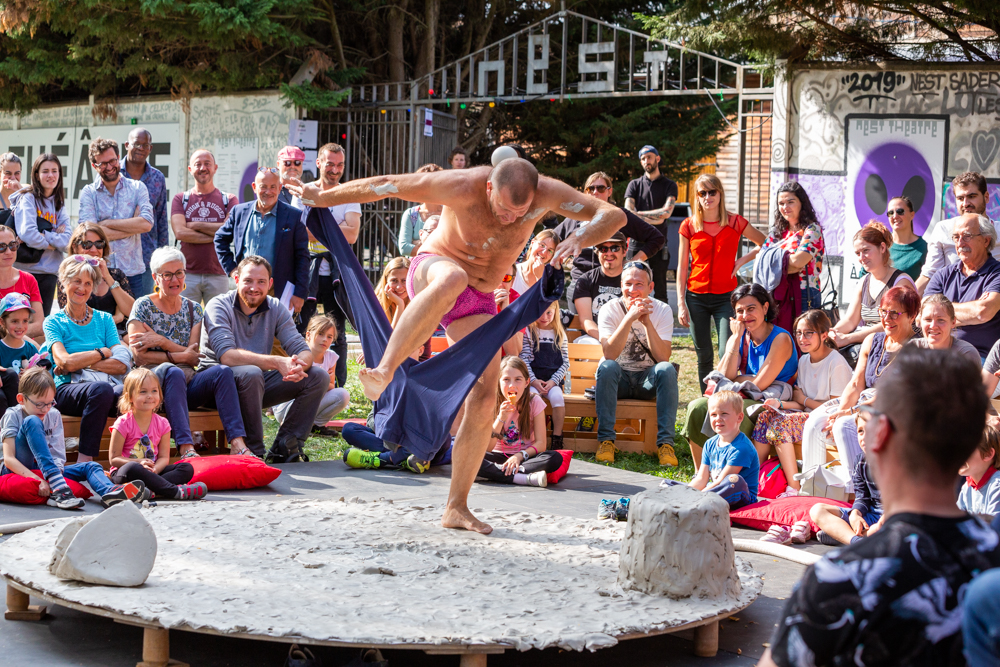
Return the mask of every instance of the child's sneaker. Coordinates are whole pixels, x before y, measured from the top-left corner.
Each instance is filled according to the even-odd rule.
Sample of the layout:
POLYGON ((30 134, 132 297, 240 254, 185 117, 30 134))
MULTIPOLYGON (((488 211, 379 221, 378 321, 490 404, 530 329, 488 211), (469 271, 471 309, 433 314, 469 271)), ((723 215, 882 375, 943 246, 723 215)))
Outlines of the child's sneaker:
POLYGON ((415 455, 411 455, 399 465, 402 468, 415 474, 421 474, 430 469, 430 462, 418 459, 415 455))
POLYGON ((357 448, 350 448, 344 454, 343 459, 346 465, 352 468, 359 469, 376 469, 380 467, 381 463, 378 452, 368 451, 357 448))
POLYGON ((190 484, 181 484, 177 485, 177 491, 176 500, 199 500, 207 495, 207 486, 203 481, 190 484))
POLYGON ((606 519, 615 519, 617 511, 617 500, 607 499, 601 499, 600 501, 597 518, 601 520, 606 519))
POLYGON ((616 501, 615 510, 615 514, 614 518, 618 521, 622 522, 627 521, 630 502, 630 498, 626 497, 623 497, 616 501))
POLYGON ((83 498, 78 498, 70 491, 68 487, 64 487, 57 490, 52 491, 46 500, 47 505, 56 507, 60 509, 82 509, 85 502, 83 498))
POLYGON ((145 486, 142 481, 137 480, 120 485, 116 485, 107 493, 101 497, 101 503, 106 508, 129 499, 140 506, 143 501, 151 499, 152 494, 145 486))
POLYGON ((547 487, 547 473, 544 471, 537 471, 527 475, 527 485, 538 487, 547 487))

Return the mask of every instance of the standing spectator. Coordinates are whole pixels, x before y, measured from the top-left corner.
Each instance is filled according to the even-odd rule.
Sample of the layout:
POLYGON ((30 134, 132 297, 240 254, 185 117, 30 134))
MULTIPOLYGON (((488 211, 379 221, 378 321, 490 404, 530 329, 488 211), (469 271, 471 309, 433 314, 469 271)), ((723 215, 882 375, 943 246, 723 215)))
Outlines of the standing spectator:
POLYGON ((22 169, 21 159, 15 154, 11 152, 0 154, 0 210, 13 208, 9 201, 9 197, 15 192, 21 189, 20 181, 22 169))
POLYGON ((155 249, 169 245, 169 223, 167 211, 167 188, 164 174, 147 161, 152 148, 152 136, 146 128, 136 127, 129 133, 128 140, 125 144, 126 155, 124 168, 121 173, 123 177, 142 182, 146 187, 154 216, 153 229, 141 235, 142 254, 145 270, 142 276, 142 292, 133 294, 137 297, 151 293, 154 285, 150 269, 150 257, 155 249))
MULTIPOLYGON (((428 218, 434 215, 441 215, 443 207, 439 204, 429 204, 423 203, 404 210, 400 218, 400 227, 398 239, 398 246, 401 254, 408 257, 417 256, 421 244, 419 237, 419 232, 428 218)), ((415 173, 431 173, 443 170, 435 164, 426 164, 417 169, 415 173)))
POLYGON ((280 301, 287 283, 294 285, 294 292, 290 304, 295 313, 300 312, 309 293, 309 255, 307 230, 301 219, 301 211, 278 199, 281 183, 277 169, 264 167, 259 169, 253 184, 256 200, 236 205, 214 237, 215 249, 221 264, 228 274, 233 275, 239 263, 245 258, 251 256, 263 257, 273 269, 273 293, 280 301))
MULTIPOLYGON (((135 299, 130 291, 128 282, 121 270, 108 267, 107 259, 110 252, 110 244, 101 226, 91 223, 84 223, 77 226, 69 242, 69 255, 95 258, 94 265, 99 273, 87 303, 91 308, 105 312, 112 316, 120 334, 124 336, 128 316, 132 309, 135 299)), ((59 308, 66 308, 67 297, 62 284, 58 284, 57 301, 59 308)))
POLYGON ((284 186, 293 180, 298 181, 302 178, 305 154, 298 146, 285 146, 278 154, 276 166, 281 177, 282 188, 277 200, 294 207, 301 208, 301 204, 293 203, 294 195, 288 190, 284 186))
POLYGON ((660 465, 676 466, 678 462, 673 447, 678 398, 677 371, 670 362, 673 327, 673 312, 667 303, 651 298, 654 286, 651 272, 647 264, 635 261, 627 264, 621 274, 622 296, 606 303, 600 310, 599 329, 605 360, 601 362, 596 373, 596 408, 598 420, 598 461, 614 462, 616 409, 618 398, 655 399, 657 416, 657 444, 660 465))
POLYGON ((935 272, 926 287, 926 295, 943 294, 953 303, 959 328, 954 333, 955 337, 974 345, 984 360, 1000 335, 1000 262, 991 255, 997 243, 997 234, 992 222, 983 214, 964 214, 954 223, 952 238, 958 260, 949 266, 935 272))
POLYGON ((786 603, 782 621, 778 622, 769 646, 758 664, 762 667, 807 665, 962 665, 962 601, 970 583, 983 571, 1000 566, 999 537, 984 522, 961 511, 956 504, 955 486, 958 471, 982 439, 987 403, 976 365, 954 350, 918 350, 910 345, 902 350, 880 383, 874 406, 866 406, 866 454, 886 512, 880 530, 855 544, 828 553, 808 569, 786 603))
MULTIPOLYGON (((625 195, 625 208, 644 219, 659 230, 664 238, 667 238, 665 222, 671 216, 678 194, 678 184, 661 174, 659 167, 661 158, 656 147, 645 145, 639 152, 639 159, 644 172, 642 176, 629 182, 625 195)), ((668 261, 663 252, 649 258, 649 264, 653 270, 653 279, 656 285, 655 298, 665 303, 668 301, 666 273, 668 266, 668 261)))
MULTIPOLYGON (((988 195, 986 178, 976 172, 965 172, 955 177, 952 182, 952 189, 958 209, 958 216, 940 221, 925 232, 924 237, 928 245, 926 259, 921 270, 920 276, 916 281, 918 291, 922 296, 931 278, 939 271, 954 264, 958 258, 953 238, 954 227, 963 215, 972 214, 985 215, 988 195)), ((1000 247, 994 247, 991 253, 994 258, 1000 260, 1000 247)))
POLYGON ((214 155, 208 149, 199 149, 192 154, 188 168, 195 182, 192 190, 174 195, 171 207, 171 224, 175 236, 181 243, 180 248, 185 258, 188 271, 182 296, 200 304, 205 304, 214 297, 229 291, 229 279, 222 267, 215 250, 214 237, 223 224, 230 212, 239 203, 237 195, 220 191, 214 184, 214 176, 218 169, 214 155))
POLYGON ((272 285, 271 268, 266 259, 251 255, 242 259, 235 271, 237 289, 212 299, 205 310, 201 336, 201 349, 205 354, 203 366, 222 364, 233 368, 246 435, 246 445, 256 456, 265 456, 261 409, 292 401, 267 455, 271 461, 280 463, 309 460, 301 449, 312 428, 317 411, 330 383, 329 374, 314 362, 309 346, 295 328, 290 313, 268 294, 272 285), (278 356, 271 354, 275 337, 290 356, 278 356))
POLYGON ((44 317, 42 313, 42 303, 36 279, 29 272, 17 270, 14 266, 17 249, 20 244, 11 228, 6 226, 0 226, 0 298, 12 293, 25 296, 29 301, 31 308, 34 312, 27 333, 30 338, 42 334, 41 328, 44 317))
POLYGON ((825 249, 823 235, 813 207, 806 191, 796 181, 788 181, 778 188, 774 221, 763 247, 780 246, 789 254, 787 274, 799 274, 802 301, 801 312, 821 307, 821 279, 822 265, 825 249))
POLYGON ((915 213, 912 202, 907 196, 898 196, 889 201, 888 215, 890 224, 892 228, 893 243, 889 250, 894 267, 909 275, 912 280, 916 281, 919 277, 928 252, 927 242, 913 232, 913 221, 915 213))
MULTIPOLYGON (((50 153, 43 153, 34 160, 31 173, 31 186, 24 188, 13 196, 15 226, 20 242, 32 248, 43 251, 38 261, 30 264, 17 262, 15 268, 31 272, 38 283, 42 302, 41 319, 50 311, 55 293, 58 269, 68 245, 72 229, 69 213, 69 207, 65 205, 62 170, 58 157, 50 153)), ((32 330, 40 333, 36 323, 32 330)))
POLYGON ((448 162, 451 169, 465 169, 468 165, 468 155, 465 149, 460 146, 457 146, 452 149, 449 155, 448 162))
POLYGON ((598 329, 599 314, 603 305, 623 295, 621 278, 625 252, 625 241, 620 231, 614 233, 610 239, 594 246, 596 253, 600 260, 600 265, 582 276, 578 281, 574 294, 574 302, 584 333, 573 342, 580 344, 599 344, 600 336, 598 329))
POLYGON ((696 199, 693 217, 685 219, 680 226, 676 287, 678 300, 678 321, 681 326, 690 326, 697 358, 698 376, 702 392, 706 389, 704 379, 714 368, 714 354, 711 337, 713 323, 717 331, 719 350, 724 350, 729 337, 729 320, 734 314, 730 300, 731 293, 737 287, 736 270, 754 257, 752 253, 737 258, 743 236, 759 247, 764 241, 764 236, 743 217, 727 210, 722 182, 716 175, 702 174, 695 181, 696 199))
MULTIPOLYGON (((340 270, 331 253, 307 230, 311 262, 310 267, 309 296, 303 308, 298 329, 303 335, 317 308, 318 303, 322 303, 325 315, 334 318, 336 337, 331 349, 336 356, 335 375, 339 387, 345 387, 347 379, 346 313, 335 297, 334 282, 340 280, 340 270)), ((339 184, 344 173, 346 156, 343 147, 335 143, 328 143, 318 150, 316 162, 321 186, 325 191, 339 184)), ((354 244, 359 236, 361 221, 361 207, 356 202, 327 207, 348 243, 354 244)), ((294 205, 301 206, 297 198, 294 205)))
POLYGON ((78 223, 96 223, 102 227, 111 243, 110 267, 122 270, 127 279, 132 294, 142 294, 143 275, 146 268, 143 260, 141 236, 153 228, 155 219, 147 188, 141 182, 121 177, 118 145, 116 141, 99 137, 91 142, 89 149, 89 158, 93 167, 99 176, 98 180, 84 187, 80 196, 78 223))

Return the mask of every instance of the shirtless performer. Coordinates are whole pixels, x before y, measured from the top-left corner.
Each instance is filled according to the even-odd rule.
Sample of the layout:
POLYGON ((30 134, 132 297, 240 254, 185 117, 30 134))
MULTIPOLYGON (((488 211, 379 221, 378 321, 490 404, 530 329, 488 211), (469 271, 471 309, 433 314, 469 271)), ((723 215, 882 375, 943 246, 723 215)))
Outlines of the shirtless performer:
MULTIPOLYGON (((622 210, 577 191, 558 180, 539 175, 529 161, 511 157, 492 167, 372 177, 353 181, 325 190, 314 184, 288 186, 307 206, 326 207, 347 203, 364 203, 392 197, 414 202, 443 205, 440 223, 411 263, 406 285, 412 298, 390 338, 378 367, 359 371, 365 394, 373 401, 379 398, 400 364, 442 324, 451 343, 462 339, 497 314, 493 291, 524 248, 537 222, 550 210, 574 219, 592 221, 557 247, 552 261, 556 266, 596 242, 607 239, 627 222, 622 210)), ((487 533, 493 528, 475 518, 467 506, 467 499, 489 442, 499 367, 499 352, 465 402, 453 454, 451 487, 441 525, 487 533)))

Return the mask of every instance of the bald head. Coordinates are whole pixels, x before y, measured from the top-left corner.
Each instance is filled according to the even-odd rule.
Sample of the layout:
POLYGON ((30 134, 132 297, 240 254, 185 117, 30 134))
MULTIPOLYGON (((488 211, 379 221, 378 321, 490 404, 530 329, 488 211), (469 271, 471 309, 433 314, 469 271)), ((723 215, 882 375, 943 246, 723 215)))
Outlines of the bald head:
POLYGON ((142 127, 137 127, 132 129, 128 136, 128 140, 125 145, 126 152, 130 163, 139 164, 144 163, 147 159, 150 153, 152 140, 151 135, 148 130, 142 127))
POLYGON ((528 204, 533 199, 538 183, 538 173, 535 167, 528 161, 520 158, 507 158, 500 162, 492 171, 489 179, 492 189, 503 195, 515 206, 522 206, 528 204))
POLYGON ((265 169, 257 172, 254 180, 253 187, 257 200, 258 208, 262 211, 269 211, 276 203, 282 186, 280 176, 269 169, 265 169))

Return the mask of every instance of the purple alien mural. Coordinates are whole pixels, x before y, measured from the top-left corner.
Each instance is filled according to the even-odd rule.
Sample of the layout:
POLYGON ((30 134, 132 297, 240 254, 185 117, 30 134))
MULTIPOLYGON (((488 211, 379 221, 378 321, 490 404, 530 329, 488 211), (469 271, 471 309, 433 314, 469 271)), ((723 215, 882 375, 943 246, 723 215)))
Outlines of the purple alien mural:
POLYGON ((894 197, 902 195, 908 197, 913 203, 915 213, 912 230, 918 235, 924 235, 931 221, 935 205, 935 188, 931 170, 923 156, 916 150, 908 145, 897 143, 887 143, 869 153, 861 167, 854 188, 854 204, 858 220, 864 225, 871 219, 877 219, 888 225, 887 214, 888 202, 894 197))

